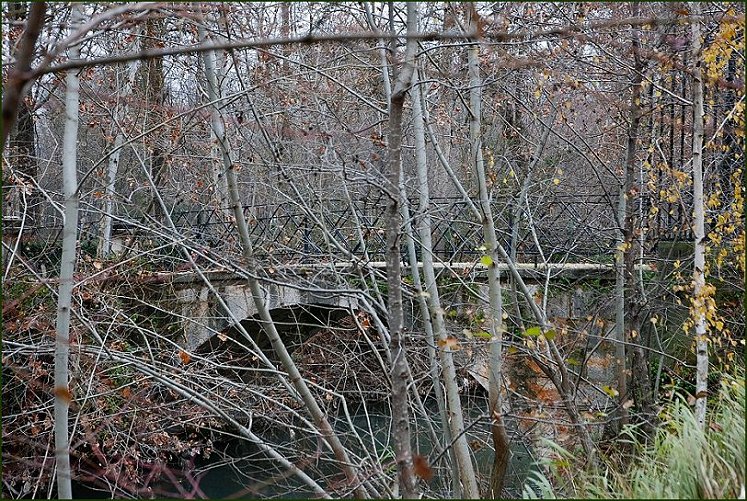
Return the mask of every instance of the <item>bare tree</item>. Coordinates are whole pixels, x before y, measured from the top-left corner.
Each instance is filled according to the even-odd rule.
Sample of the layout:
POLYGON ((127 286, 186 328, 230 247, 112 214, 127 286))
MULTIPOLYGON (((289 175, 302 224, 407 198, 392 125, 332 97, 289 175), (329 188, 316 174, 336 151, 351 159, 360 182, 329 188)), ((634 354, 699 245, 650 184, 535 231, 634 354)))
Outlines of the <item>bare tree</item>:
MULTIPOLYGON (((248 280, 253 299, 262 321, 262 327, 295 388, 302 399, 324 438, 333 450, 337 458, 351 488, 360 498, 367 498, 368 494, 359 479, 346 451, 296 366, 281 338, 265 302, 264 295, 259 282, 256 278, 255 260, 253 248, 248 226, 242 208, 235 168, 231 160, 230 149, 221 117, 215 112, 212 124, 213 132, 218 142, 221 153, 222 169, 226 177, 231 206, 241 244, 243 256, 251 273, 248 280)), ((208 93, 211 102, 217 102, 218 87, 212 55, 206 51, 205 70, 208 82, 208 93)))
MULTIPOLYGON (((65 108, 66 117, 63 144, 63 181, 65 200, 65 211, 56 330, 54 383, 55 405, 55 440, 58 495, 60 499, 72 499, 68 414, 72 397, 69 384, 70 376, 69 368, 71 303, 74 280, 73 276, 76 266, 76 255, 78 223, 77 142, 78 132, 79 80, 76 70, 69 70, 66 81, 67 85, 65 108)), ((73 10, 73 25, 80 23, 82 19, 81 5, 77 4, 73 10)), ((69 56, 71 60, 79 59, 79 47, 74 45, 69 48, 69 56)))
MULTIPOLYGON (((412 81, 414 70, 414 56, 417 45, 416 41, 408 38, 401 68, 395 72, 395 80, 390 99, 389 114, 386 179, 385 187, 388 200, 386 214, 386 234, 387 250, 386 254, 390 345, 392 356, 391 378, 392 382, 393 433, 396 459, 399 475, 400 495, 404 498, 415 498, 418 493, 413 465, 408 407, 408 363, 405 349, 404 328, 404 316, 402 303, 401 244, 400 180, 402 156, 401 146, 402 138, 402 116, 405 97, 412 81)), ((415 2, 407 4, 407 35, 414 34, 417 30, 418 6, 415 2)), ((396 40, 392 40, 392 55, 396 59, 396 40)), ((394 7, 390 5, 391 15, 394 7)))
MULTIPOLYGON (((509 442, 502 416, 501 395, 503 380, 502 364, 503 360, 503 319, 502 286, 499 272, 497 268, 498 256, 498 243, 493 214, 488 193, 488 185, 483 158, 481 134, 482 112, 481 114, 482 86, 479 65, 479 43, 474 37, 468 51, 468 64, 470 97, 470 163, 474 166, 479 196, 479 203, 486 257, 484 261, 488 270, 489 303, 488 308, 490 332, 491 338, 489 344, 489 414, 491 418, 491 431, 494 449, 494 456, 488 498, 502 497, 503 485, 510 455, 509 442)), ((479 18, 473 4, 467 4, 466 12, 468 28, 477 33, 479 18)))
MULTIPOLYGON (((703 89, 701 62, 701 43, 700 22, 691 23, 693 78, 693 101, 694 105, 692 157, 693 181, 693 233, 694 241, 693 288, 693 306, 695 318, 695 336, 696 356, 695 415, 701 428, 705 426, 707 396, 708 364, 708 343, 706 325, 706 317, 705 248, 704 212, 705 208, 703 194, 703 140, 704 132, 703 89)), ((692 14, 699 15, 701 6, 696 2, 691 2, 692 14)))

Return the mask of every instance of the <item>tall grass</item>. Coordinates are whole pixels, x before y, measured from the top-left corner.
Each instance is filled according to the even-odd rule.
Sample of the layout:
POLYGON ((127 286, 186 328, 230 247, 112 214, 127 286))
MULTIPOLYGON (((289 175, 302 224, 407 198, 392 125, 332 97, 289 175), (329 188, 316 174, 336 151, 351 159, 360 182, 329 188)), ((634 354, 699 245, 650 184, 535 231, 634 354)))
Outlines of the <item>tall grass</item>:
POLYGON ((526 484, 523 498, 556 498, 565 494, 577 498, 616 499, 677 498, 703 499, 724 498, 745 498, 745 382, 742 370, 737 377, 723 376, 717 397, 709 399, 710 410, 705 429, 700 429, 689 405, 682 398, 670 404, 662 412, 662 422, 652 442, 645 446, 631 431, 628 435, 636 453, 634 458, 626 465, 608 460, 594 472, 575 473, 562 494, 543 474, 535 474, 526 484))

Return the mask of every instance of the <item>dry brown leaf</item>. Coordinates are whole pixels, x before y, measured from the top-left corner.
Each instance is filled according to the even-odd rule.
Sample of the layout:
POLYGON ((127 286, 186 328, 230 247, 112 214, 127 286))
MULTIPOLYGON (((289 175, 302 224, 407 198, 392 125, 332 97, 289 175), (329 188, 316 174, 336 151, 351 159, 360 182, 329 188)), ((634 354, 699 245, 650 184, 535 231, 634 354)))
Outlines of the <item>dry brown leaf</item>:
POLYGON ((453 352, 461 349, 457 338, 449 335, 446 339, 442 340, 438 340, 437 343, 438 347, 443 348, 449 347, 453 352))
POLYGON ((54 394, 56 398, 60 398, 69 404, 72 400, 72 393, 68 388, 64 387, 56 387, 54 390, 54 394))
POLYGON ((430 481, 433 477, 433 472, 429 464, 427 459, 423 456, 417 454, 413 456, 413 465, 415 474, 421 478, 426 481, 430 481))
POLYGON ((184 351, 180 351, 179 354, 179 356, 183 364, 188 364, 191 360, 191 356, 187 353, 184 351))

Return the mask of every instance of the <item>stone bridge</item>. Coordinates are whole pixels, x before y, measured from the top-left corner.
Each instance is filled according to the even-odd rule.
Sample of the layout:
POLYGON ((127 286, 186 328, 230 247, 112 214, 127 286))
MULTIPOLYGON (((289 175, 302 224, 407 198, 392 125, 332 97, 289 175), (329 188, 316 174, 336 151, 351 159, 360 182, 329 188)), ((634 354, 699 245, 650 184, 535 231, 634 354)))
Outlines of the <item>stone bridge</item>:
MULTIPOLYGON (((258 317, 258 311, 246 278, 236 273, 221 271, 203 273, 214 290, 219 294, 231 313, 227 314, 203 278, 195 273, 186 273, 174 275, 171 282, 173 287, 175 304, 173 310, 178 316, 183 334, 180 343, 186 350, 191 351, 196 349, 218 333, 234 327, 239 322, 251 322, 258 317)), ((337 312, 359 310, 358 302, 355 298, 318 290, 306 290, 286 284, 262 282, 261 286, 264 293, 264 302, 272 313, 273 319, 284 337, 292 335, 290 327, 294 324, 307 324, 326 325, 337 312)))
MULTIPOLYGON (((194 272, 164 273, 160 282, 170 285, 168 297, 164 299, 168 304, 162 309, 173 312, 178 325, 177 331, 182 333, 177 342, 187 351, 194 351, 217 334, 229 330, 239 322, 256 323, 251 331, 259 331, 258 312, 245 276, 229 271, 218 270, 202 272, 202 276, 194 272), (231 313, 227 314, 210 288, 219 294, 231 313)), ((302 335, 297 326, 326 326, 338 316, 365 310, 354 295, 346 295, 325 290, 321 282, 314 288, 304 287, 288 282, 262 280, 261 285, 264 295, 264 300, 284 338, 302 335)), ((611 284, 614 280, 614 267, 610 264, 582 263, 553 263, 541 264, 517 263, 516 267, 531 290, 538 291, 548 278, 551 284, 561 280, 576 283, 576 287, 552 297, 548 304, 550 316, 570 317, 575 294, 588 282, 611 284)), ((484 283, 486 267, 480 263, 434 263, 440 276, 451 273, 459 274, 459 278, 473 285, 480 295, 487 297, 487 287, 484 283)), ((300 275, 314 273, 315 279, 323 281, 324 274, 349 269, 354 263, 343 262, 327 264, 287 265, 288 270, 300 275)), ((503 262, 497 265, 503 280, 509 278, 509 269, 503 262)), ((372 269, 385 272, 385 262, 373 262, 366 265, 372 269)), ((402 263, 405 275, 410 268, 402 263)), ((413 301, 409 305, 413 310, 416 306, 413 301)))

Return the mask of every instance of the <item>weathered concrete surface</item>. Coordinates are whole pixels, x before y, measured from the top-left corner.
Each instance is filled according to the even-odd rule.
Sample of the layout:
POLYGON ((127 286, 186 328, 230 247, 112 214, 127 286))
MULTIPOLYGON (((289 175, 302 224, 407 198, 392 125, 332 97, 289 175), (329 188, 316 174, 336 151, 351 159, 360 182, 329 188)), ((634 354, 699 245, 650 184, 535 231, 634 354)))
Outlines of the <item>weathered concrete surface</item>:
MULTIPOLYGON (((216 334, 244 320, 253 318, 258 315, 256 304, 246 280, 231 274, 214 274, 210 278, 210 282, 230 311, 226 312, 208 286, 202 282, 196 282, 193 276, 182 276, 172 281, 174 288, 175 311, 184 337, 179 341, 186 350, 192 351, 216 334)), ((273 310, 306 305, 312 305, 354 309, 358 308, 357 301, 353 298, 331 293, 303 290, 287 285, 267 283, 262 285, 263 300, 268 309, 273 310)))

